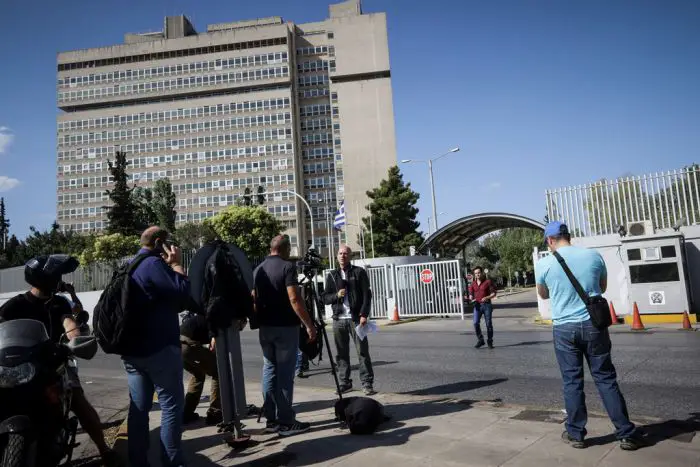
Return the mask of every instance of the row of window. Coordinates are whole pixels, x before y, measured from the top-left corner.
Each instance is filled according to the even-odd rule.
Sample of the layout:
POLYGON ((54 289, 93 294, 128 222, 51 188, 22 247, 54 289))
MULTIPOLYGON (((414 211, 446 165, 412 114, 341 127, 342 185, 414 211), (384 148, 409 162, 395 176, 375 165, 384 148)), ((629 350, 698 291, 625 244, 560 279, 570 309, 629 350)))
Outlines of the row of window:
POLYGON ((57 196, 57 204, 62 205, 85 204, 90 203, 105 202, 109 200, 108 196, 104 190, 99 191, 70 193, 59 193, 57 196))
POLYGON ((312 75, 308 76, 300 76, 298 79, 298 83, 300 87, 323 86, 328 85, 329 81, 329 77, 326 75, 312 75))
POLYGON ((332 158, 334 154, 334 150, 330 147, 314 147, 316 148, 306 149, 302 150, 302 160, 307 160, 328 158, 332 158))
POLYGON ((146 112, 118 116, 100 117, 92 119, 73 120, 58 122, 58 131, 68 131, 112 127, 112 126, 139 125, 146 123, 184 119, 197 118, 237 113, 252 112, 289 108, 291 103, 289 98, 277 98, 252 101, 236 102, 168 110, 157 112, 146 112))
POLYGON ((297 55, 303 55, 301 56, 312 55, 316 55, 325 54, 330 52, 334 52, 334 46, 328 46, 322 45, 324 46, 315 46, 299 48, 296 51, 297 55))
POLYGON ((271 114, 230 118, 219 120, 194 122, 153 127, 132 128, 112 131, 104 131, 97 133, 86 133, 66 135, 59 139, 59 147, 71 145, 82 145, 142 138, 161 137, 176 134, 188 134, 200 132, 220 131, 257 126, 272 125, 280 125, 291 123, 291 113, 281 113, 279 114, 271 114))
POLYGON ((283 45, 287 45, 287 36, 268 39, 214 45, 206 47, 200 47, 159 52, 110 58, 109 59, 91 60, 79 62, 66 63, 58 65, 58 71, 64 71, 74 69, 91 68, 130 63, 145 62, 190 56, 218 53, 234 50, 242 50, 283 45))
POLYGON ((333 144, 333 135, 330 133, 325 133, 323 134, 305 134, 301 136, 301 141, 302 145, 333 144))
POLYGON ((243 190, 248 186, 253 192, 259 184, 264 186, 268 185, 273 186, 294 185, 294 174, 275 174, 273 175, 259 175, 237 179, 226 179, 184 183, 180 184, 173 184, 173 192, 178 195, 184 194, 207 193, 214 190, 225 191, 238 191, 243 190))
POLYGON ((329 89, 325 87, 323 88, 317 88, 301 90, 297 93, 301 99, 309 99, 327 96, 329 95, 329 89))
MULTIPOLYGON (((275 159, 265 161, 230 164, 209 165, 198 167, 191 167, 172 170, 172 179, 206 177, 221 175, 230 175, 244 173, 253 173, 267 171, 272 171, 287 170, 293 167, 292 161, 288 159, 275 159)), ((134 172, 131 176, 134 182, 150 180, 148 174, 155 173, 150 171, 148 172, 134 172)))
POLYGON ((234 57, 205 61, 192 62, 180 64, 130 70, 124 70, 61 78, 56 82, 59 88, 83 86, 139 79, 145 79, 191 73, 196 73, 234 68, 286 63, 288 59, 287 52, 274 53, 234 57))
POLYGON ((322 176, 324 177, 304 178, 304 184, 305 188, 310 189, 322 188, 329 187, 335 185, 335 176, 322 176))
POLYGON ((224 84, 287 77, 289 76, 289 66, 278 67, 239 72, 232 72, 214 75, 195 76, 142 83, 116 85, 108 87, 91 89, 58 92, 58 103, 87 99, 94 99, 113 96, 132 95, 194 87, 199 88, 224 84))
MULTIPOLYGON (((333 123, 331 118, 324 118, 318 119, 306 120, 302 121, 300 126, 302 131, 313 131, 322 129, 326 129, 334 127, 333 123)), ((338 125, 338 129, 340 124, 335 124, 338 125)))
MULTIPOLYGON (((237 194, 225 194, 209 196, 202 196, 190 198, 180 198, 178 201, 178 208, 181 209, 193 208, 197 206, 213 205, 216 206, 223 202, 224 202, 228 205, 234 204, 244 195, 236 193, 237 194)), ((266 202, 279 202, 292 200, 293 196, 287 193, 276 193, 275 195, 266 195, 266 202)))
POLYGON ((325 161, 323 162, 318 162, 306 164, 303 165, 303 174, 325 173, 332 172, 335 170, 335 164, 331 161, 325 161))
POLYGON ((312 61, 307 61, 298 63, 297 68, 298 71, 303 72, 328 71, 329 67, 329 62, 325 60, 316 60, 312 61))
POLYGON ((331 113, 331 106, 324 104, 318 104, 314 105, 300 106, 299 111, 301 117, 305 117, 322 115, 326 115, 331 113))
POLYGON ((336 194, 335 190, 328 190, 326 191, 315 191, 307 193, 306 198, 311 203, 335 203, 336 199, 336 194))

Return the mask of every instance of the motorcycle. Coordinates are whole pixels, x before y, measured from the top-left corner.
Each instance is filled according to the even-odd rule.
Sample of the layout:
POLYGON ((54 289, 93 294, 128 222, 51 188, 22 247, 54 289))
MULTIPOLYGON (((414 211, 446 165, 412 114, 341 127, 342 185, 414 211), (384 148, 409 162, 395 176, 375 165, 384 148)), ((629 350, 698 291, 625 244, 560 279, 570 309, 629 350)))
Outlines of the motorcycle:
POLYGON ((0 323, 0 407, 0 458, 2 467, 66 466, 70 464, 74 448, 78 422, 76 417, 71 415, 72 391, 67 367, 76 365, 75 357, 90 360, 97 351, 97 342, 93 336, 80 336, 65 343, 55 344, 50 340, 44 324, 34 320, 18 319, 0 323))

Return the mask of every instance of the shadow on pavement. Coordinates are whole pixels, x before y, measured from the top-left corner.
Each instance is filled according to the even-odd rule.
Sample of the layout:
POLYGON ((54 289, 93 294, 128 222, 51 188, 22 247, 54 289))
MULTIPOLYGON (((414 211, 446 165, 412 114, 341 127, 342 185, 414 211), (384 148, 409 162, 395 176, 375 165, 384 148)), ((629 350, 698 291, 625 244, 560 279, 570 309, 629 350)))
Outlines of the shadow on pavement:
POLYGON ((401 393, 402 394, 419 396, 436 395, 442 395, 455 394, 498 384, 509 380, 506 378, 497 378, 492 380, 472 381, 467 381, 442 385, 401 393))
MULTIPOLYGON (((648 446, 653 446, 661 442, 668 440, 672 440, 685 443, 690 443, 698 430, 700 432, 700 413, 690 413, 690 417, 684 420, 673 419, 645 425, 637 426, 644 435, 644 440, 648 446)), ((589 438, 587 443, 591 445, 603 445, 615 442, 617 437, 613 434, 602 436, 589 438)))
POLYGON ((526 341, 513 344, 503 345, 499 345, 496 347, 513 347, 526 346, 530 346, 544 344, 548 344, 554 342, 551 340, 541 340, 539 341, 526 341))
MULTIPOLYGON (((302 379, 307 379, 314 376, 322 375, 331 373, 331 370, 329 366, 320 367, 315 365, 311 364, 309 370, 305 372, 306 376, 302 379)), ((377 361, 372 361, 372 367, 378 367, 400 363, 397 361, 385 361, 379 360, 377 361)), ((351 371, 359 371, 359 365, 354 363, 351 367, 351 371)))
MULTIPOLYGON (((537 308, 538 304, 536 300, 528 300, 526 301, 515 302, 501 303, 496 302, 492 305, 494 305, 494 311, 501 309, 510 309, 533 308, 537 308)), ((494 313, 494 319, 496 316, 494 313)))

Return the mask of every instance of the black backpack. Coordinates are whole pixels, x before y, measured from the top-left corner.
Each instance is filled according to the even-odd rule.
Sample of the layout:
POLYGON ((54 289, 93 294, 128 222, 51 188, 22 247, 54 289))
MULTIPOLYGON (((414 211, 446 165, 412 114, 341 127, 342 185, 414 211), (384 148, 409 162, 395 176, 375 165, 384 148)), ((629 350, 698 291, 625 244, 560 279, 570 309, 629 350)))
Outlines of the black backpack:
POLYGON ((139 330, 143 328, 139 324, 138 311, 145 305, 146 299, 145 294, 132 277, 133 272, 148 255, 138 255, 129 263, 125 263, 115 271, 109 283, 105 288, 93 310, 92 328, 94 334, 101 349, 108 354, 128 355, 130 350, 130 342, 138 343, 141 337, 139 330))
POLYGON ((250 290, 243 276, 243 272, 233 252, 229 248, 228 244, 222 241, 216 241, 214 251, 207 260, 204 272, 204 278, 200 301, 210 326, 214 332, 229 327, 234 320, 253 319, 253 301, 250 290))

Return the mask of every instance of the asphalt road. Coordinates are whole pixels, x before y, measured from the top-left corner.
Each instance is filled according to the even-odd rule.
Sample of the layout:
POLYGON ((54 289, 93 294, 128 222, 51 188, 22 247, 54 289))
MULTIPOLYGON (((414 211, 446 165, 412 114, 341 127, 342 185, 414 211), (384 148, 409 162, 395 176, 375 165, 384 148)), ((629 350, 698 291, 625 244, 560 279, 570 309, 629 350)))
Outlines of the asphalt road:
MULTIPOLYGON (((377 334, 370 336, 370 349, 375 369, 375 389, 385 392, 438 395, 475 400, 500 400, 507 403, 555 409, 563 408, 560 377, 553 350, 551 328, 530 324, 530 318, 536 314, 534 296, 529 293, 504 298, 496 304, 494 313, 495 349, 474 349, 475 338, 470 319, 436 319, 381 328, 377 334)), ((700 332, 687 332, 670 329, 655 329, 643 334, 633 333, 625 326, 617 326, 612 334, 613 346, 613 359, 618 371, 620 384, 632 416, 685 419, 692 413, 700 412, 698 393, 700 370, 697 360, 700 355, 700 332)), ((128 403, 125 375, 118 358, 99 353, 91 362, 80 362, 80 374, 88 395, 95 406, 113 416, 128 403)), ((242 334, 245 374, 247 381, 259 381, 261 372, 261 354, 255 331, 246 330, 242 334)), ((311 377, 296 382, 301 385, 332 388, 334 384, 325 351, 320 367, 312 366, 311 377)), ((586 391, 589 410, 603 412, 603 408, 590 376, 586 373, 586 391)), ((353 371, 354 384, 359 388, 359 374, 353 371)), ((258 399, 248 403, 261 404, 258 399)))

